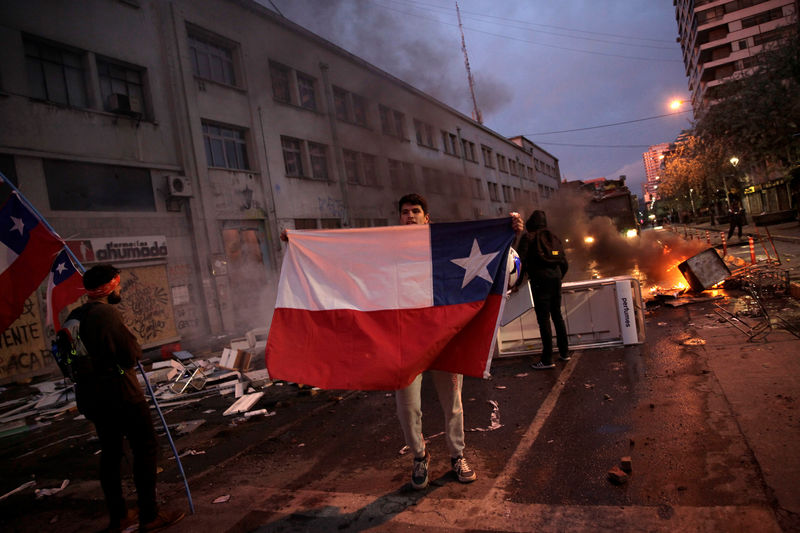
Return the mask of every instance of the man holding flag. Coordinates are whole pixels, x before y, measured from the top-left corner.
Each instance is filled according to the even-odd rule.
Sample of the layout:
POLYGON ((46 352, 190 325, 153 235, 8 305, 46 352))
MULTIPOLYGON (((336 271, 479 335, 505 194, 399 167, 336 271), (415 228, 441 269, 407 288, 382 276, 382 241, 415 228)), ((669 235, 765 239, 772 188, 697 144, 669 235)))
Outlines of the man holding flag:
POLYGON ((407 445, 414 454, 412 486, 418 490, 427 486, 429 457, 422 434, 420 399, 421 372, 431 370, 446 419, 446 433, 452 468, 461 482, 473 482, 477 477, 463 457, 464 437, 461 389, 463 374, 487 378, 507 281, 507 255, 515 233, 522 232, 523 220, 514 212, 511 218, 457 223, 431 224, 426 201, 421 195, 409 194, 399 200, 400 226, 343 230, 293 232, 283 264, 277 300, 266 351, 268 371, 272 377, 331 389, 396 390, 397 410, 407 445))

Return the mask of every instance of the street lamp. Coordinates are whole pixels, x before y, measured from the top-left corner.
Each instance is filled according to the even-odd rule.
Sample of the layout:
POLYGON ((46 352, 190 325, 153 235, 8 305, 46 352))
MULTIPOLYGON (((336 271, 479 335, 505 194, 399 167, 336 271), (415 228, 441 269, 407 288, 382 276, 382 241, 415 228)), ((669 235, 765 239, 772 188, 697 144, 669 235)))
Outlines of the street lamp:
MULTIPOLYGON (((730 209, 730 201, 729 196, 730 194, 725 177, 723 174, 723 182, 725 189, 725 199, 729 209, 730 209)), ((729 159, 729 163, 734 167, 734 178, 735 176, 735 171, 740 161, 738 157, 733 156, 729 159)))
POLYGON ((695 215, 695 208, 693 200, 693 188, 691 188, 689 189, 690 195, 690 201, 692 212, 693 218, 695 215))

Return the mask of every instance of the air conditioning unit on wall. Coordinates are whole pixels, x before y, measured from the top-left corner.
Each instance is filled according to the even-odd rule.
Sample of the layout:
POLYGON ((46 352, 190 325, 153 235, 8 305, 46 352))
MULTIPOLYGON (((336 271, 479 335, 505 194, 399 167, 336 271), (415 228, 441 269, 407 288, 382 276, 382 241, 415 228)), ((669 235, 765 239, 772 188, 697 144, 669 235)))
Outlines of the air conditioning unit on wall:
POLYGON ((192 187, 190 179, 185 176, 177 176, 171 175, 167 177, 167 182, 169 194, 172 197, 192 197, 192 187))
POLYGON ((109 94, 109 110, 114 113, 133 115, 142 115, 142 108, 141 103, 138 98, 124 94, 118 93, 109 94))

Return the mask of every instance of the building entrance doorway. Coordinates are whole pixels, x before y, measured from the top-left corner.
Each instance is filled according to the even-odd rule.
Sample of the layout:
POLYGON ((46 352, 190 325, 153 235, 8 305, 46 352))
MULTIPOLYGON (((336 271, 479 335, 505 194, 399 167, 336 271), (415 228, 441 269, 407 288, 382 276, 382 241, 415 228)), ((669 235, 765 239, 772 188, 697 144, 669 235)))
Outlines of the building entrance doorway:
POLYGON ((268 321, 275 295, 274 276, 268 271, 269 259, 264 226, 263 222, 255 221, 224 221, 222 231, 223 243, 227 259, 230 284, 230 300, 233 307, 233 314, 237 330, 243 331, 258 327, 264 327, 268 321))

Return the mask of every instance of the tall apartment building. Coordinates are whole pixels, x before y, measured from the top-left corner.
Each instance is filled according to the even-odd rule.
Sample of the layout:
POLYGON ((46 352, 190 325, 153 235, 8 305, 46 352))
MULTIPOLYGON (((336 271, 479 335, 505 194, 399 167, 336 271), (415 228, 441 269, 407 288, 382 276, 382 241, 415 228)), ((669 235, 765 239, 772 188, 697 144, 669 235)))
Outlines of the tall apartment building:
POLYGON ((798 0, 673 0, 686 73, 689 78, 689 86, 695 113, 715 98, 715 88, 734 78, 739 73, 746 73, 755 63, 755 57, 768 44, 782 38, 789 32, 797 32, 798 0))
POLYGON ((645 170, 645 175, 646 179, 643 185, 643 197, 646 205, 650 205, 651 202, 658 199, 658 188, 661 172, 661 166, 664 156, 670 149, 670 143, 660 143, 649 147, 647 152, 642 153, 645 170))
MULTIPOLYGON (((284 228, 304 229, 387 225, 397 221, 397 198, 415 190, 428 197, 433 220, 443 221, 504 216, 514 209, 528 214, 539 203, 539 184, 558 188, 558 160, 531 144, 522 147, 432 97, 250 0, 84 0, 80 2, 10 0, 0 3, 0 118, 0 167, 57 230, 87 267, 96 262, 112 262, 123 268, 123 313, 146 348, 181 340, 184 348, 200 345, 210 336, 241 335, 252 327, 265 327, 271 315, 283 248, 278 236, 284 228)), ((49 363, 41 290, 8 335, 0 335, 0 380, 41 372, 49 363), (37 335, 15 334, 33 329, 37 335)))

